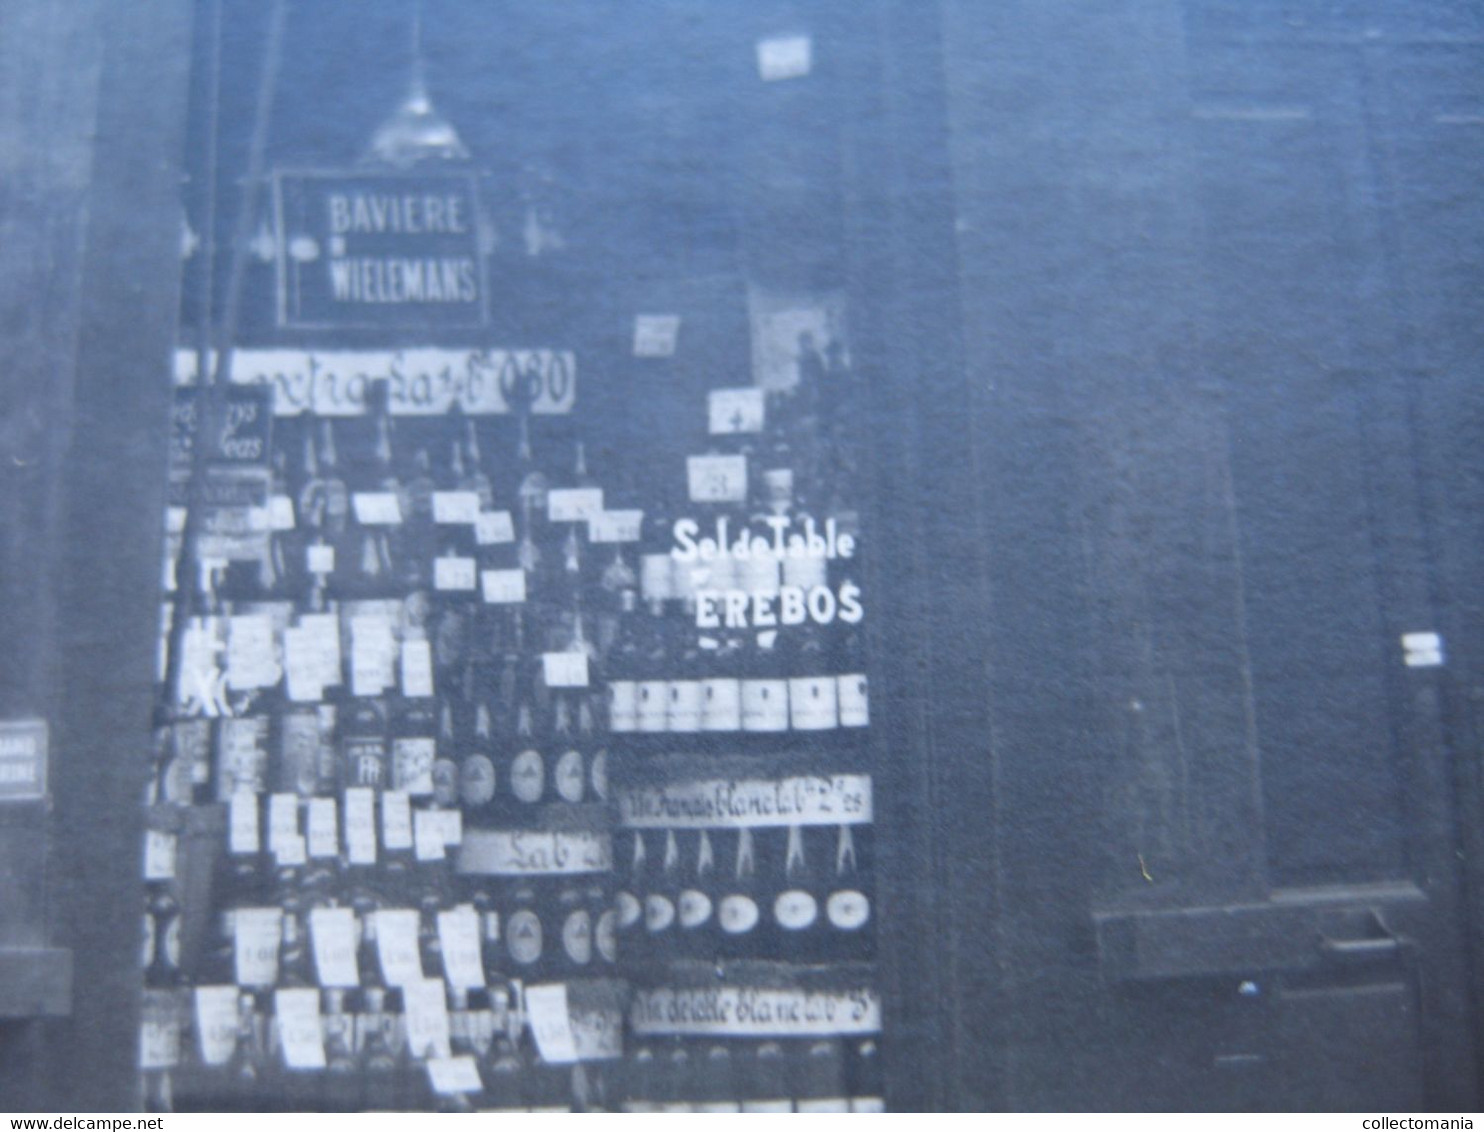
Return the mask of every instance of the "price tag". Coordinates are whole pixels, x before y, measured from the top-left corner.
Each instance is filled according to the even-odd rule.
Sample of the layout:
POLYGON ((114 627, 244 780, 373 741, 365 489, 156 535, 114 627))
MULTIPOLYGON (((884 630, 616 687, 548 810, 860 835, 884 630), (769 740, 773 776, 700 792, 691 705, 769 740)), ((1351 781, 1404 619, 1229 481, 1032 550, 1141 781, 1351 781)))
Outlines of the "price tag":
POLYGON ((169 1069, 179 1064, 181 1025, 179 1002, 173 992, 168 990, 145 990, 142 1000, 139 1057, 139 1068, 146 1070, 169 1069))
POLYGON ((284 634, 285 670, 288 698, 293 702, 317 702, 323 699, 323 685, 320 680, 320 666, 311 636, 307 631, 301 628, 291 627, 284 634))
POLYGON ((269 851, 279 855, 290 842, 299 840, 298 811, 298 799, 295 794, 279 793, 270 796, 268 818, 268 843, 269 851))
POLYGON ((717 503, 738 503, 746 501, 748 484, 747 459, 742 455, 707 455, 687 457, 687 472, 689 497, 692 502, 717 503))
POLYGON ((448 1058, 431 1058, 427 1063, 430 1084, 434 1092, 440 1095, 451 1095, 482 1092, 484 1087, 476 1067, 474 1058, 470 1056, 448 1058))
POLYGON ((229 850, 234 854, 251 854, 259 852, 261 847, 259 825, 258 799, 254 793, 247 791, 237 791, 229 797, 229 850))
POLYGON ((415 638, 404 641, 401 650, 401 683, 404 696, 412 698, 431 697, 434 693, 431 645, 427 638, 415 638))
POLYGON ((355 787, 345 790, 345 831, 348 859, 351 864, 375 864, 377 855, 374 819, 374 792, 371 788, 355 787))
POLYGON ((418 912, 410 909, 378 909, 373 913, 376 918, 376 937, 378 956, 384 979, 389 986, 399 987, 422 982, 425 977, 422 969, 417 937, 418 927, 418 912))
POLYGON ((601 488, 577 488, 573 489, 551 489, 548 494, 548 519, 553 522, 573 522, 588 521, 604 511, 603 492, 601 488))
POLYGON ((569 687, 586 688, 589 682, 588 659, 586 652, 557 652, 542 654, 544 683, 548 688, 569 687))
POLYGON ((310 574, 329 575, 335 571, 335 549, 331 544, 311 544, 306 550, 306 569, 310 574))
POLYGON ((680 316, 673 314, 641 314, 636 316, 634 327, 633 351, 634 357, 653 358, 671 357, 675 353, 681 321, 680 316))
POLYGON ((284 1060, 288 1068, 301 1070, 324 1069, 326 1065, 319 1010, 319 992, 311 988, 284 988, 275 991, 274 1006, 284 1060))
POLYGON ((335 858, 338 852, 338 826, 336 805, 334 798, 316 797, 309 800, 307 819, 308 855, 317 858, 335 858))
POLYGON ((383 845, 389 851, 413 848, 413 834, 409 794, 404 791, 385 791, 382 795, 382 821, 383 845))
POLYGON ((478 513, 475 522, 475 531, 476 543, 482 546, 514 542, 515 536, 512 518, 508 511, 490 511, 478 513))
POLYGON ((183 533, 186 524, 188 509, 184 507, 171 506, 166 508, 166 530, 168 534, 178 535, 183 533))
POLYGON ((525 990, 527 1015, 534 1039, 543 1061, 549 1064, 565 1064, 577 1061, 576 1041, 571 1025, 566 984, 529 985, 525 990))
POLYGON ((476 589, 476 563, 473 558, 450 556, 445 556, 434 559, 434 589, 440 591, 470 591, 476 589))
POLYGON ((458 810, 435 810, 428 812, 429 816, 435 823, 439 830, 445 846, 457 846, 461 844, 463 838, 462 823, 462 812, 458 810))
POLYGON ((764 81, 779 81, 807 76, 812 68, 812 41, 806 34, 760 40, 757 45, 757 59, 760 78, 764 81))
POLYGON ((276 862, 280 866, 301 866, 307 863, 307 842, 303 836, 298 836, 285 841, 275 853, 276 862))
POLYGON ((316 968, 319 984, 324 987, 355 987, 359 985, 355 915, 352 909, 321 907, 310 910, 310 928, 316 968))
POLYGON ((228 1063, 236 1047, 238 1015, 238 988, 234 986, 199 986, 194 989, 195 1025, 201 1059, 207 1066, 221 1066, 228 1063))
POLYGON ((437 923, 445 976, 451 989, 484 988, 485 982, 482 959, 478 915, 471 906, 438 912, 437 923))
POLYGON ((238 908, 233 915, 236 982, 242 987, 271 987, 277 983, 279 951, 281 932, 281 910, 277 908, 238 908))
POLYGON ((270 497, 268 509, 269 528, 274 531, 283 531, 295 529, 295 512, 292 500, 288 495, 277 494, 270 497))
POLYGON ((269 687, 277 683, 281 675, 275 654, 274 629, 271 618, 259 615, 231 616, 229 623, 227 660, 227 678, 230 687, 239 690, 269 687))
POLYGON ((418 810, 413 814, 414 828, 414 846, 416 859, 420 861, 433 861, 445 859, 445 842, 442 828, 436 816, 444 811, 418 810))
POLYGON ((176 876, 177 837, 171 833, 151 829, 146 831, 144 861, 144 880, 170 880, 176 876))
POLYGON ((709 433, 713 435, 726 435, 761 432, 764 428, 765 412, 765 395, 762 389, 754 387, 747 388, 714 390, 708 394, 709 433))
POLYGON ((477 525, 480 512, 479 493, 471 491, 435 491, 432 498, 434 522, 440 524, 477 525))
POLYGON ((390 492, 379 493, 354 493, 352 498, 356 521, 363 525, 388 525, 401 523, 402 517, 397 494, 390 492))
POLYGON ((402 986, 409 1052, 415 1059, 448 1058, 450 1054, 450 1033, 443 980, 419 979, 402 986))
POLYGON ((605 510, 589 520, 589 539, 595 543, 614 543, 635 542, 640 540, 644 511, 637 509, 605 510))
POLYGON ((521 569, 483 570, 481 577, 484 602, 504 604, 525 602, 526 598, 526 573, 521 569))
POLYGON ((390 622, 381 617, 359 617, 352 622, 351 643, 352 692, 357 696, 378 696, 397 681, 394 666, 398 651, 390 622))
POLYGON ((392 762, 392 785, 394 789, 401 790, 418 797, 424 797, 434 794, 434 766, 437 759, 436 742, 432 736, 404 736, 393 739, 391 752, 392 762))

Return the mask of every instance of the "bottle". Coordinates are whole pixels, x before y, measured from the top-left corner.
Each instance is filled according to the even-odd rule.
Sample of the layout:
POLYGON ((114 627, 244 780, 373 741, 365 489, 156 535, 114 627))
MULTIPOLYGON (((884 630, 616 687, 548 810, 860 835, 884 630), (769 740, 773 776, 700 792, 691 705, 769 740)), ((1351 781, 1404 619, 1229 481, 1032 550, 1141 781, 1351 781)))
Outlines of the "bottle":
POLYGON ((850 1096, 850 1112, 885 1112, 884 1085, 878 1042, 873 1039, 866 1039, 851 1043, 847 1051, 847 1085, 850 1096))
POLYGON ((778 634, 775 629, 755 634, 754 643, 744 664, 741 686, 741 719, 743 731, 755 735, 774 735, 788 731, 789 725, 789 688, 786 663, 777 644, 778 634))
POLYGON ((703 960, 715 959, 716 952, 715 910, 716 872, 712 842, 708 831, 701 830, 697 838, 692 868, 687 876, 677 899, 677 917, 679 932, 679 950, 686 957, 703 960))
POLYGON ((172 883, 168 880, 149 882, 146 904, 147 965, 145 969, 145 985, 150 988, 169 988, 179 985, 181 978, 180 959, 181 911, 179 903, 171 889, 172 883))
POLYGON ((837 676, 831 669, 819 628, 813 625, 807 625, 798 630, 799 642, 793 658, 789 689, 790 726, 793 730, 815 733, 815 743, 823 742, 826 732, 835 732, 839 727, 838 690, 837 676))
POLYGON ((358 1100, 357 1065, 355 1051, 354 1016, 347 1010, 345 989, 332 988, 322 991, 323 1009, 323 1028, 326 1065, 321 1091, 321 1108, 328 1112, 353 1112, 358 1100))
POLYGON ((741 661, 743 653, 740 642, 734 635, 728 635, 717 640, 703 671, 702 693, 701 728, 704 733, 736 733, 742 729, 742 696, 741 661))
POLYGON ((693 1078, 694 1071, 689 1051, 683 1038, 676 1037, 668 1039, 665 1047, 657 1062, 656 1098, 658 1111, 664 1113, 697 1112, 693 1099, 696 1095, 696 1083, 693 1078))
POLYGON ((638 681, 644 665, 644 646, 641 637, 641 619, 637 611, 637 596, 632 589, 620 593, 620 612, 616 637, 605 663, 608 693, 608 723, 612 733, 628 735, 638 731, 638 681))
POLYGON ((436 744, 436 755, 432 772, 432 805, 439 809, 459 809, 461 797, 461 768, 460 747, 454 720, 454 706, 448 698, 444 697, 439 701, 438 716, 438 734, 436 744))
POLYGON ((404 791, 414 798, 429 798, 434 793, 433 770, 437 752, 436 732, 437 724, 435 701, 425 698, 410 699, 398 697, 393 702, 391 725, 392 736, 390 748, 390 784, 393 789, 404 791))
POLYGON ((474 728, 459 764, 459 800, 468 821, 477 826, 492 823, 495 816, 495 801, 498 788, 492 718, 487 701, 481 699, 476 706, 474 728))
POLYGON ((515 713, 515 748, 505 780, 509 783, 510 796, 516 804, 513 808, 518 820, 525 819, 531 807, 541 802, 546 795, 546 761, 536 743, 535 732, 535 702, 531 694, 529 674, 521 674, 526 677, 519 680, 515 713))
POLYGON ((381 698, 356 697, 341 714, 341 747, 340 788, 364 787, 382 789, 390 786, 387 705, 381 698))
POLYGON ((741 1112, 740 1093, 731 1051, 725 1044, 715 1043, 705 1048, 700 1061, 700 1078, 695 1111, 706 1113, 741 1112))
POLYGON ((364 1011, 358 1016, 359 1038, 359 1074, 361 1087, 358 1107, 359 1111, 394 1111, 398 1109, 400 1059, 391 1039, 391 1031, 394 1023, 387 1011, 387 992, 379 986, 363 991, 364 1011))
POLYGON ((262 1041, 262 1031, 254 994, 245 991, 238 995, 238 1020, 236 1040, 226 1067, 227 1087, 233 1094, 252 1096, 263 1083, 266 1075, 265 1056, 262 1041))
POLYGON ((815 931, 821 919, 815 872, 806 853, 804 828, 796 825, 788 828, 783 874, 783 885, 773 902, 773 924, 777 941, 777 954, 786 961, 805 962, 815 958, 815 931))
POLYGON ((741 1107, 742 1112, 793 1112, 788 1075, 788 1063, 781 1044, 775 1041, 759 1043, 747 1061, 747 1070, 743 1077, 743 1096, 741 1107))
POLYGON ((674 830, 666 830, 661 870, 645 895, 645 929, 647 934, 646 947, 647 954, 657 959, 667 958, 674 953, 676 945, 676 904, 680 888, 680 856, 674 830))
POLYGON ((872 958, 872 910, 867 879, 869 862, 861 862, 862 849, 869 845, 869 827, 861 827, 859 839, 854 826, 840 825, 836 841, 834 876, 824 905, 825 917, 829 926, 829 958, 834 962, 867 961, 872 958))
POLYGON ((642 948, 641 940, 645 916, 644 903, 648 881, 646 873, 647 853, 643 833, 635 829, 631 834, 631 851, 628 871, 621 881, 614 900, 615 923, 618 952, 627 958, 636 955, 636 947, 642 948))
POLYGON ((722 934, 719 943, 724 956, 736 958, 749 958, 757 954, 756 942, 761 918, 756 845, 753 833, 748 827, 738 830, 735 856, 725 895, 719 903, 716 915, 722 934))
POLYGON ((837 1038, 813 1040, 796 1063, 794 1095, 796 1112, 849 1112, 850 1108, 845 1072, 843 1042, 837 1038))
MULTIPOLYGON (((290 532, 280 529, 274 524, 269 534, 268 544, 257 570, 257 592, 262 599, 284 598, 296 592, 298 579, 292 565, 296 562, 290 532)), ((270 487, 270 501, 289 498, 286 470, 286 454, 282 448, 273 451, 270 487)))
POLYGON ((655 1083, 656 1069, 654 1052, 648 1045, 641 1045, 625 1060, 623 1076, 623 1099, 620 1103, 621 1111, 632 1113, 645 1113, 658 1111, 655 1095, 655 1083))
POLYGON ((585 974, 593 962, 594 948, 592 912, 584 892, 576 883, 569 881, 563 884, 557 895, 555 915, 551 918, 560 928, 561 955, 558 970, 564 978, 585 974))
POLYGON ((534 970, 541 961, 546 948, 544 927, 538 909, 536 891, 530 882, 523 879, 511 890, 503 927, 506 940, 506 950, 509 960, 518 974, 534 970))

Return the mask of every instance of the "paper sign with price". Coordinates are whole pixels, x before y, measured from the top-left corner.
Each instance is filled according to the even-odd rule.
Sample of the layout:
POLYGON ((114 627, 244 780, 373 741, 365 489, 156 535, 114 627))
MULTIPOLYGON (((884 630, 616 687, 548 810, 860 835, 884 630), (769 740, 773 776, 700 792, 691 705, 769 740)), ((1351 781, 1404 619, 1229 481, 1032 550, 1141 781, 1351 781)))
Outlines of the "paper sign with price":
POLYGON ((589 522, 589 539, 595 543, 613 543, 636 542, 640 540, 644 511, 637 509, 627 510, 606 510, 595 516, 589 522))
POLYGON ((765 414, 765 395, 763 389, 751 387, 747 388, 713 390, 708 395, 709 432, 713 435, 726 435, 761 432, 764 426, 765 414))
POLYGON ((526 576, 524 570, 514 569, 512 570, 487 570, 482 572, 481 577, 483 596, 485 603, 502 604, 520 603, 526 601, 526 576))
POLYGON ((568 687, 587 687, 589 683, 588 658, 586 652, 557 652, 543 654, 543 677, 547 688, 568 687))
POLYGON ((527 1014, 532 1033, 543 1061, 549 1064, 568 1064, 576 1061, 578 1055, 569 1012, 567 989, 565 984, 529 985, 525 991, 527 1014))
POLYGON ((688 457, 687 466, 689 497, 692 502, 713 503, 734 503, 745 502, 747 496, 748 476, 746 457, 741 455, 705 455, 688 457))

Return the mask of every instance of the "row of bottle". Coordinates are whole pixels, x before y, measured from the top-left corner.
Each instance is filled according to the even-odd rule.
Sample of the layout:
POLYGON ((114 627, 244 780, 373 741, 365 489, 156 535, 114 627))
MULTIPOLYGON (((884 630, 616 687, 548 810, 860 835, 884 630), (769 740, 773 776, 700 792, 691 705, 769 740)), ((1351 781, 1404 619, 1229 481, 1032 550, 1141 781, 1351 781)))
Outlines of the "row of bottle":
POLYGON ((791 963, 862 962, 872 958, 873 934, 870 826, 843 825, 836 827, 793 827, 710 831, 625 831, 621 843, 629 854, 617 897, 618 947, 627 964, 660 964, 677 959, 774 959, 791 963))
POLYGON ((474 825, 529 822, 547 803, 600 804, 609 797, 607 753, 594 728, 590 696, 559 694, 558 723, 538 737, 523 715, 512 732, 496 726, 497 715, 484 700, 469 710, 452 701, 354 698, 343 704, 296 705, 280 711, 217 719, 180 719, 160 730, 147 800, 181 804, 238 803, 239 795, 291 795, 301 799, 343 797, 347 789, 404 795, 423 806, 458 810, 474 825))
POLYGON ((721 1038, 704 1040, 673 1038, 639 1041, 628 1055, 623 1068, 623 1111, 638 1112, 883 1112, 883 1085, 878 1043, 872 1038, 849 1040, 835 1038, 768 1040, 721 1038))
POLYGON ((324 990, 298 999, 222 986, 199 987, 185 996, 172 992, 146 992, 142 1048, 147 1106, 156 1111, 529 1111, 601 1110, 608 1107, 606 1078, 616 1067, 598 1062, 553 1065, 543 1058, 520 1004, 523 989, 519 985, 448 994, 443 1011, 412 1011, 413 998, 397 990, 324 990))

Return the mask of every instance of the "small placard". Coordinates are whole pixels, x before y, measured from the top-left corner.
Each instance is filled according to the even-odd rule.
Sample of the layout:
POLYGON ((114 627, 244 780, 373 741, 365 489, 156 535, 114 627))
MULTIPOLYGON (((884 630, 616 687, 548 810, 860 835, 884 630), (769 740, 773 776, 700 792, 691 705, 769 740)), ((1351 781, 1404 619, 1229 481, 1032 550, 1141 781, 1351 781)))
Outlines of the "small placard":
POLYGON ((284 1061, 288 1068, 299 1070, 324 1069, 326 1064, 319 1010, 319 992, 311 988, 283 988, 275 990, 274 1007, 284 1061))
POLYGON ((48 725, 42 720, 0 721, 0 801, 21 801, 42 799, 46 793, 48 753, 48 725))
POLYGON ((462 825, 462 812, 458 810, 425 810, 429 824, 437 829, 445 846, 457 846, 461 844, 463 836, 462 825))
POLYGON ((514 541, 515 535, 511 514, 507 511, 490 511, 478 513, 475 522, 475 531, 476 543, 481 546, 509 543, 514 541))
POLYGON ((553 522, 581 522, 588 521, 602 513, 604 508, 602 488, 573 488, 569 489, 553 489, 548 492, 548 519, 553 522))
POLYGON ((432 861, 443 860, 446 856, 443 829, 436 816, 444 811, 418 810, 413 813, 414 842, 415 856, 418 861, 432 861))
POLYGON ((334 798, 316 797, 309 800, 307 819, 308 854, 315 858, 335 858, 338 852, 338 826, 336 805, 334 798))
POLYGON ((812 41, 808 35, 794 35, 760 40, 757 45, 757 57, 759 76, 764 81, 771 82, 806 77, 812 69, 812 41))
POLYGON ((708 409, 709 431, 711 435, 727 435, 762 432, 765 421, 765 395, 762 389, 753 387, 713 390, 708 395, 708 409))
POLYGON ((450 987, 456 989, 484 988, 485 982, 481 953, 478 913, 471 907, 467 906, 437 913, 437 924, 445 977, 450 987))
POLYGON ((556 983, 527 986, 525 990, 527 1015, 533 1036, 543 1061, 549 1064, 567 1064, 577 1061, 576 1041, 571 1024, 566 984, 556 983))
POLYGON ((173 833, 150 829, 146 831, 144 858, 144 880, 172 880, 176 873, 177 838, 173 833))
POLYGON ((480 502, 478 493, 471 491, 435 491, 432 498, 434 522, 440 524, 477 525, 480 512, 480 502))
POLYGON ((367 493, 357 492, 352 497, 356 521, 363 525, 389 525, 401 523, 402 517, 397 494, 390 492, 367 493))
POLYGON ((524 602, 526 598, 526 576, 524 571, 519 569, 483 570, 481 577, 484 602, 503 604, 524 602))
POLYGON ((414 848, 413 833, 409 794, 404 791, 385 791, 382 795, 382 822, 383 844, 388 851, 414 848))
POLYGON ((582 688, 589 685, 588 658, 586 652, 556 652, 542 654, 544 683, 549 688, 567 687, 582 688))
POLYGON ((355 987, 359 985, 355 915, 353 909, 341 907, 320 907, 310 910, 310 932, 319 984, 324 987, 355 987))
POLYGON ((747 459, 742 455, 706 455, 688 457, 687 472, 689 497, 692 502, 717 503, 738 503, 746 501, 748 484, 747 459))
POLYGON ((678 314, 641 314, 636 316, 634 326, 633 353, 635 357, 650 358, 672 357, 675 353, 681 320, 678 314))
POLYGON ((315 543, 306 548, 306 569, 310 574, 329 575, 335 571, 335 549, 331 544, 315 543))
POLYGON ((229 686, 235 690, 243 690, 270 687, 277 683, 281 675, 275 651, 274 625, 270 617, 256 614, 233 616, 228 621, 227 678, 229 686))
POLYGON ((398 652, 392 624, 383 616, 363 616, 351 621, 351 646, 352 693, 357 696, 377 696, 396 683, 395 663, 398 652))
POLYGON ((427 1063, 430 1084, 433 1091, 440 1095, 452 1095, 482 1092, 484 1087, 472 1055, 448 1058, 430 1058, 427 1063))
POLYGON ((404 696, 411 698, 430 697, 434 694, 432 659, 430 642, 425 638, 413 638, 403 642, 400 661, 401 686, 404 696))
POLYGON ((268 845, 269 851, 276 854, 281 852, 288 843, 299 838, 298 817, 298 796, 289 792, 270 795, 268 817, 268 845))
POLYGON ((270 497, 268 508, 269 528, 274 531, 292 530, 295 526, 295 512, 293 502, 289 496, 279 494, 270 497))
POLYGON ((438 591, 473 591, 476 587, 477 570, 475 559, 466 557, 444 556, 434 559, 434 588, 438 591))
POLYGON ((351 864, 375 864, 377 855, 374 816, 374 790, 363 787, 353 787, 345 790, 345 836, 348 859, 351 864))
POLYGON ((235 792, 230 796, 228 805, 229 829, 229 851, 234 854, 252 854, 260 851, 259 813, 257 795, 249 791, 243 790, 235 792))
POLYGON ((589 539, 595 543, 623 543, 640 541, 644 511, 637 509, 606 510, 589 520, 589 539))
POLYGON ((422 982, 424 978, 418 944, 418 912, 410 909, 378 909, 374 912, 378 957, 384 978, 388 986, 399 987, 422 982))
POLYGON ((236 1047, 238 1020, 238 986, 199 986, 194 989, 195 1026, 201 1060, 205 1065, 216 1067, 226 1065, 236 1047))
POLYGON ((402 987, 404 1002, 408 1045, 411 1056, 418 1059, 435 1058, 448 1058, 450 1054, 450 1033, 444 985, 441 980, 421 979, 405 983, 402 987))
POLYGON ((277 983, 282 914, 280 908, 237 908, 233 914, 234 955, 237 984, 244 987, 271 987, 277 983))

